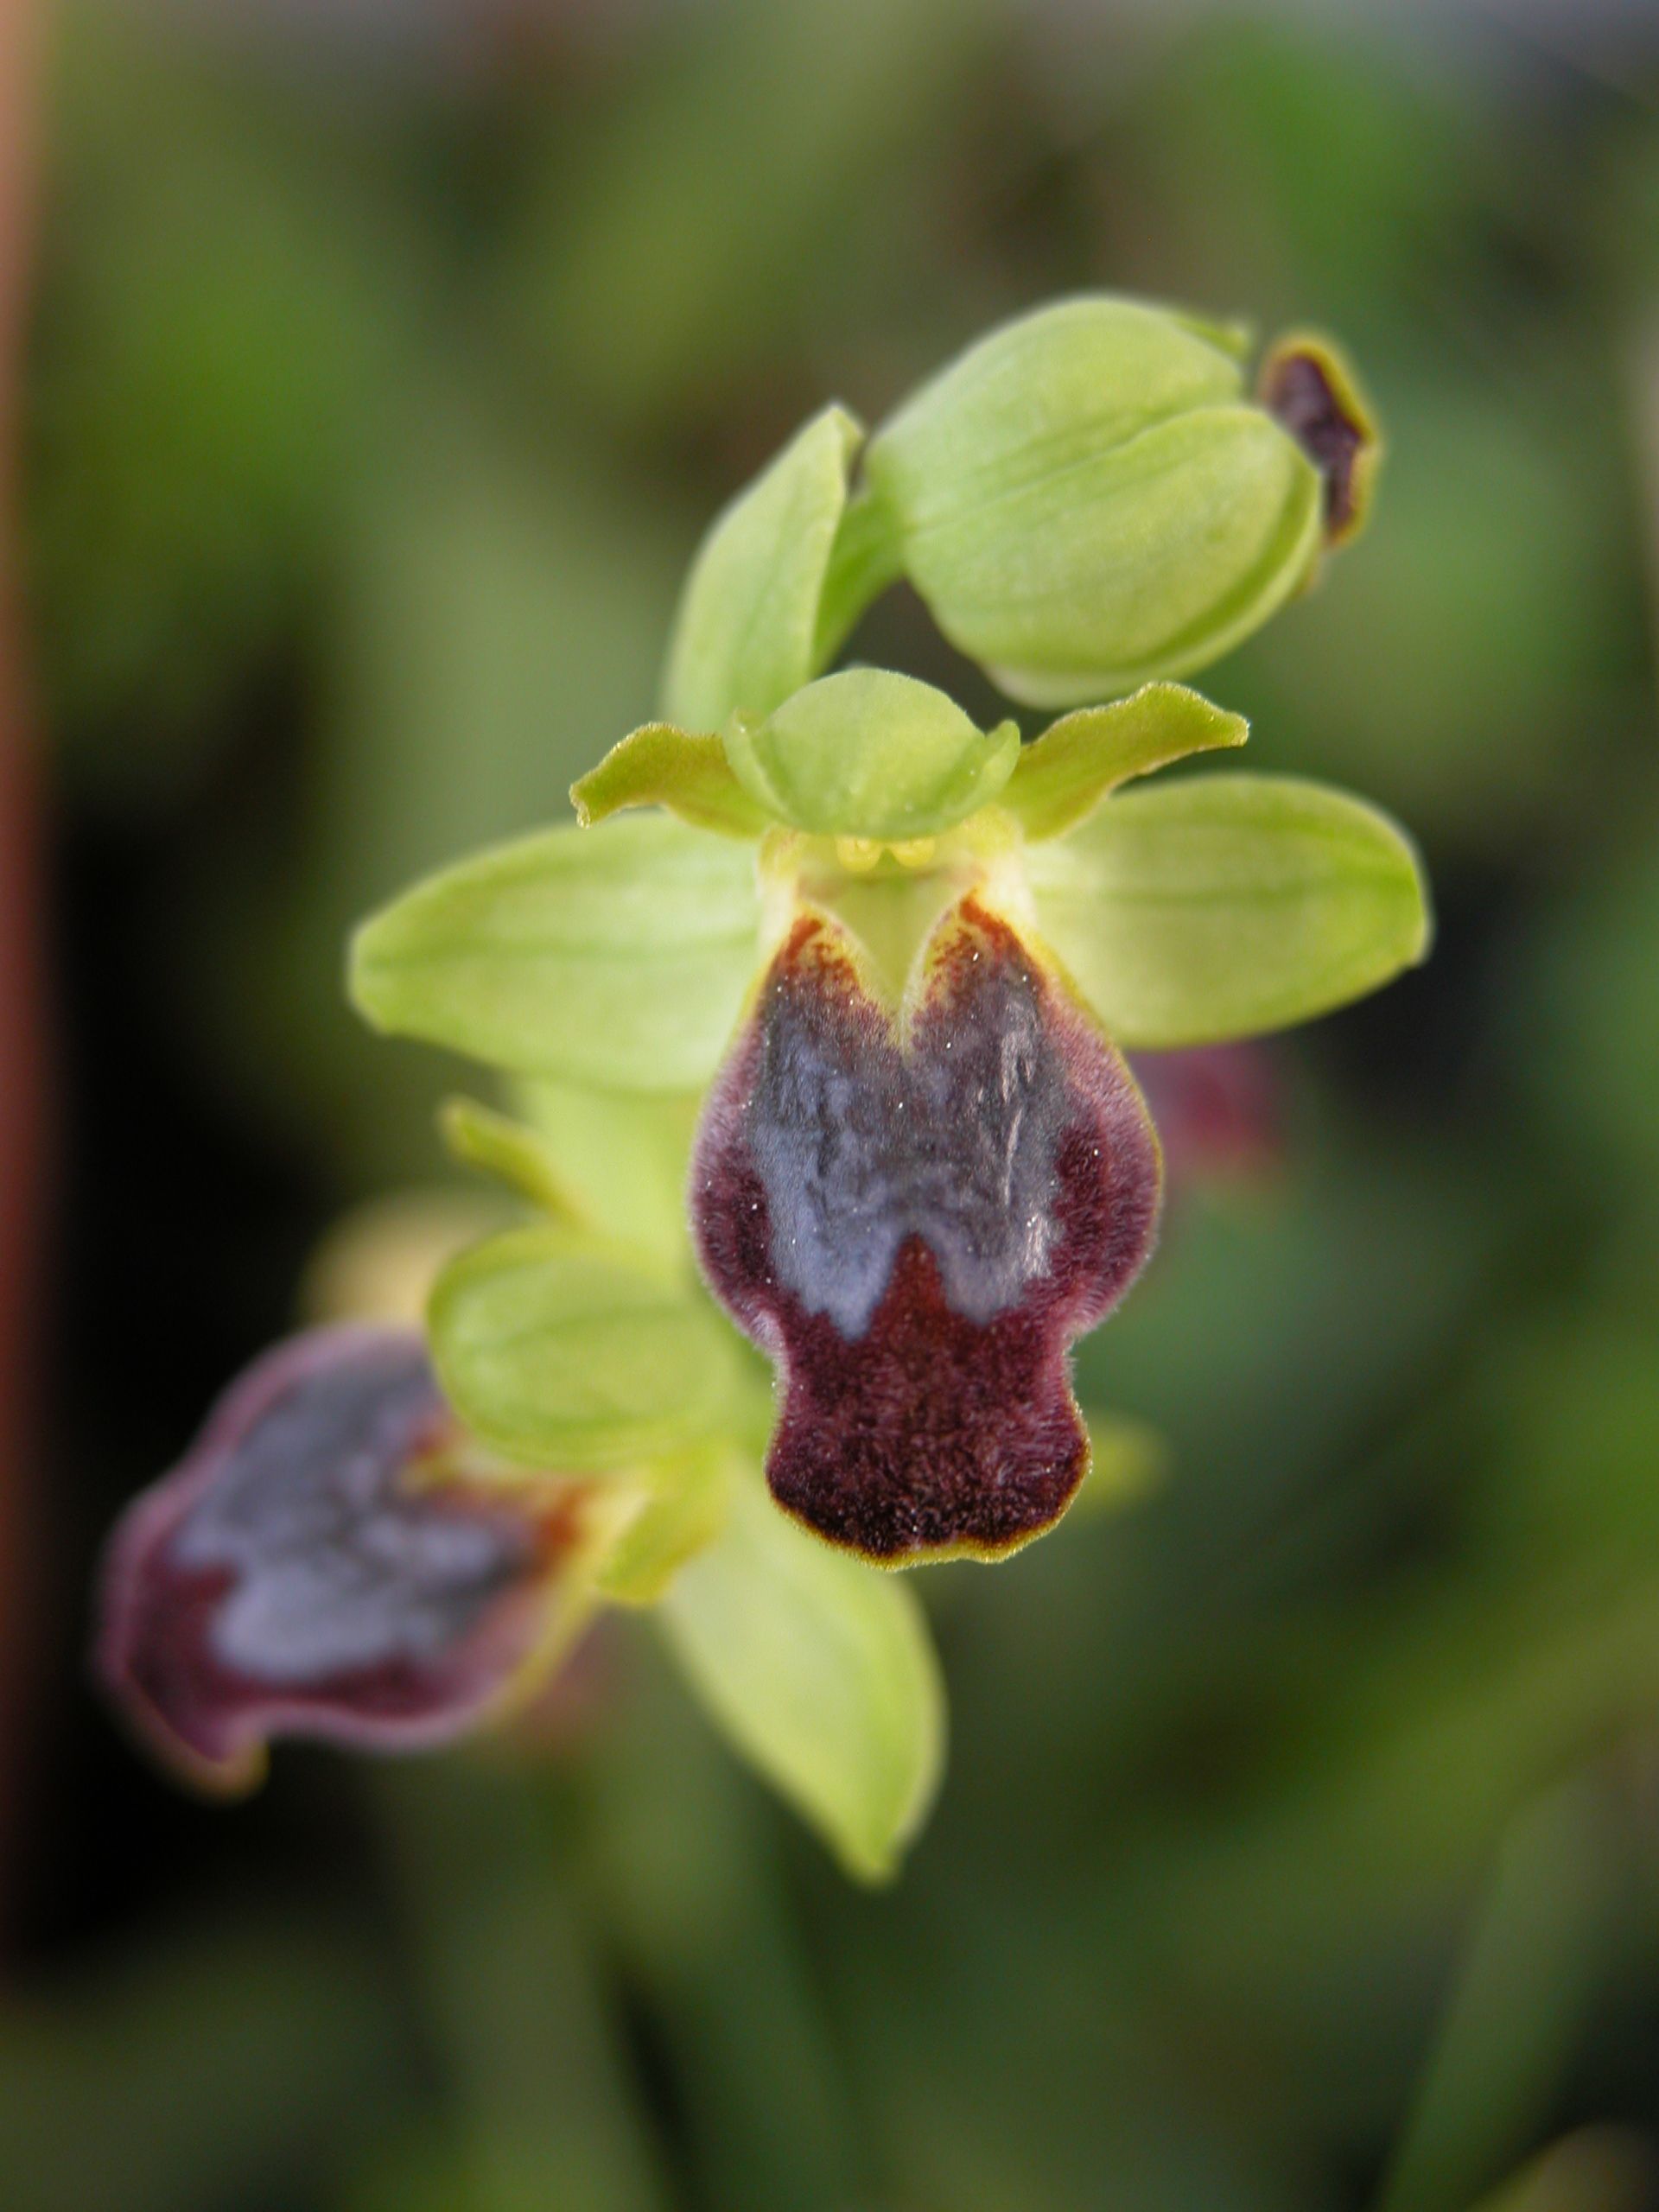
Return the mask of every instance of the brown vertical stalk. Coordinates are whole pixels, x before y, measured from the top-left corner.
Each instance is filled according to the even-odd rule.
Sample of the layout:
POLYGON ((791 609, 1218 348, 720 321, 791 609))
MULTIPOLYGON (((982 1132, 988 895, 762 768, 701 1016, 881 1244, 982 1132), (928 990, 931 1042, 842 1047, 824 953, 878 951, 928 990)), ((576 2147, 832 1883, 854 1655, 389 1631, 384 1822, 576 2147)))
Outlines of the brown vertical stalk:
POLYGON ((0 1931, 7 1923, 29 1627, 30 1515, 29 1506, 35 1408, 42 1211, 42 1147, 45 1132, 38 783, 22 646, 18 556, 17 435, 31 206, 31 141, 34 22, 29 0, 0 0, 0 1931))

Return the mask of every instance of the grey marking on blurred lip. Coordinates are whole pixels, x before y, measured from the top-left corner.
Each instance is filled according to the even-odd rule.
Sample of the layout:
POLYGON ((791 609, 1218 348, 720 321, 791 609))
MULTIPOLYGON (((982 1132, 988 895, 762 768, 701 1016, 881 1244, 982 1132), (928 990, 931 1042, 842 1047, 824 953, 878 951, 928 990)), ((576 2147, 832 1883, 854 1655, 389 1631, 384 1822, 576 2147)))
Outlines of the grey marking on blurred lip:
POLYGON ((391 1662, 432 1660, 456 1643, 524 1568, 531 1549, 526 1532, 508 1519, 463 1518, 402 1485, 410 1462, 450 1421, 422 1346, 389 1344, 371 1357, 297 1376, 238 1441, 180 1525, 169 1547, 176 1567, 229 1569, 236 1579, 211 1623, 210 1644, 226 1668, 271 1685, 302 1685, 391 1662))

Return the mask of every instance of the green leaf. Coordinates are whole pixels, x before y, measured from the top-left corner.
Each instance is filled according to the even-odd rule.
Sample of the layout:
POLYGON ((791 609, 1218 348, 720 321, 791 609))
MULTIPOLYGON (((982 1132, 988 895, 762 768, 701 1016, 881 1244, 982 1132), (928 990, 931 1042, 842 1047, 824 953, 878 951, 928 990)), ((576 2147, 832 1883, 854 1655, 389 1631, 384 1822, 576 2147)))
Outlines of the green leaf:
POLYGON ((660 1616, 673 1649, 698 1696, 735 1747, 821 1834, 850 1874, 867 1881, 887 1879, 927 1814, 941 1774, 946 1719, 938 1665, 920 1607, 906 1582, 823 1546, 788 1521, 756 1481, 741 1484, 725 1535, 679 1575, 664 1599, 660 1616))
POLYGON ((805 686, 763 721, 735 717, 725 732, 726 750, 741 785, 770 812, 797 828, 817 833, 899 842, 930 836, 948 828, 995 798, 1013 774, 1020 747, 1017 726, 1009 721, 985 735, 945 694, 913 678, 878 669, 854 667, 805 686))
POLYGON ((861 425, 843 409, 831 405, 812 419, 758 478, 715 519, 696 556, 680 603, 662 691, 667 719, 692 730, 717 730, 737 711, 764 716, 810 678, 824 576, 846 497, 848 470, 862 435, 861 425))
POLYGON ((739 1471, 739 1456, 729 1443, 718 1440, 653 1465, 650 1474, 651 1487, 637 1516, 628 1522, 602 1560, 595 1580, 598 1595, 615 1604, 645 1606, 658 1603, 682 1567, 718 1538, 728 1520, 739 1471))
POLYGON ((604 1090, 543 1080, 525 1080, 516 1088, 522 1109, 543 1143, 570 1204, 594 1228, 683 1268, 690 1265, 685 1193, 700 1093, 646 1094, 604 1090))
POLYGON ((728 836, 757 836, 768 824, 769 817, 737 781, 718 736, 690 734, 670 723, 652 723, 632 731, 571 787, 570 795, 582 827, 589 828, 617 810, 659 804, 689 823, 728 836))
POLYGON ((663 817, 644 817, 609 823, 593 831, 561 828, 491 849, 426 879, 360 927, 351 947, 348 988, 353 1003, 374 1027, 441 1045, 508 1070, 639 1090, 688 1090, 708 1079, 725 1047, 755 964, 759 908, 753 855, 747 849, 663 817))
POLYGON ((1184 674, 1217 658, 1263 622, 1307 577, 1319 546, 1323 487, 1319 473, 1281 424, 1243 397, 1242 368, 1232 342, 1179 315, 1127 300, 1094 296, 1064 302, 994 331, 926 385, 872 439, 864 461, 868 491, 900 543, 903 566, 947 637, 1015 697, 1033 704, 1070 704, 1127 690, 1151 677, 1184 674))
POLYGON ((1361 997, 1425 956, 1429 936, 1426 887, 1414 847, 1386 816, 1340 792, 1296 779, 1236 775, 1195 778, 1115 797, 1069 836, 1029 849, 1026 863, 1040 929, 1110 1035, 1122 1046, 1153 1049, 1270 1032, 1361 997))
POLYGON ((1001 803, 1017 816, 1029 840, 1056 836, 1084 820, 1114 788, 1196 752, 1243 745, 1249 729, 1243 718, 1218 708, 1196 691, 1173 683, 1152 683, 1113 705, 1082 709, 1053 723, 1022 751, 1001 803))
POLYGON ((493 1237, 446 1267, 432 1294, 428 1319, 434 1359, 444 1389, 462 1417, 486 1442, 510 1457, 553 1471, 623 1465, 683 1450, 718 1428, 736 1383, 735 1343, 707 1300, 690 1285, 621 1246, 543 1224, 493 1237))

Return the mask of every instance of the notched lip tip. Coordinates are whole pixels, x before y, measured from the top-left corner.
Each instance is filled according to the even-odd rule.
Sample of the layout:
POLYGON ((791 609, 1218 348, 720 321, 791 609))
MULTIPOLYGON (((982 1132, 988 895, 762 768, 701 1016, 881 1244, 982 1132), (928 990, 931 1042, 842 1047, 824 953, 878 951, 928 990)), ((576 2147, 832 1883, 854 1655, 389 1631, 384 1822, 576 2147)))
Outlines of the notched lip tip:
POLYGON ((269 1743, 257 1736, 220 1758, 214 1758, 189 1742, 135 1677, 121 1618, 107 1622, 87 1654, 84 1670, 87 1685, 108 1714, 112 1726, 145 1760, 202 1802, 230 1805, 251 1796, 267 1781, 270 1767, 269 1743))
POLYGON ((98 1681, 105 1702, 113 1707, 115 1720, 130 1742, 170 1780, 205 1804, 232 1808, 255 1796, 270 1777, 270 1745, 261 1737, 217 1760, 189 1744, 149 1700, 132 1688, 121 1687, 100 1675, 98 1681))

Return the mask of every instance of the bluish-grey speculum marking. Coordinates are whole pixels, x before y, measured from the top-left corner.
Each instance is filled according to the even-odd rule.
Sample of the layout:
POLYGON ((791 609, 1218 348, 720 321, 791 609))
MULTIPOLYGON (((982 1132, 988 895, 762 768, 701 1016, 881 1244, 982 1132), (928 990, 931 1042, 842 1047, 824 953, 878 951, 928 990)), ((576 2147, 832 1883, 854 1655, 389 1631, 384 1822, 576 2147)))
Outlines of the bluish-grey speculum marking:
POLYGON ((980 1325, 1018 1302, 1027 1285, 1046 1270, 1053 1238, 1057 1145, 1076 1111, 1042 1020, 1038 991, 1026 969, 999 966, 969 1002, 945 1052, 911 1051, 877 1035, 850 1059, 848 1038, 827 1027, 822 1004, 782 987, 761 1033, 761 1057, 749 1111, 748 1141, 766 1192, 776 1273, 810 1313, 827 1314, 848 1339, 861 1338, 869 1326, 906 1236, 919 1236, 935 1255, 951 1309, 980 1325))

